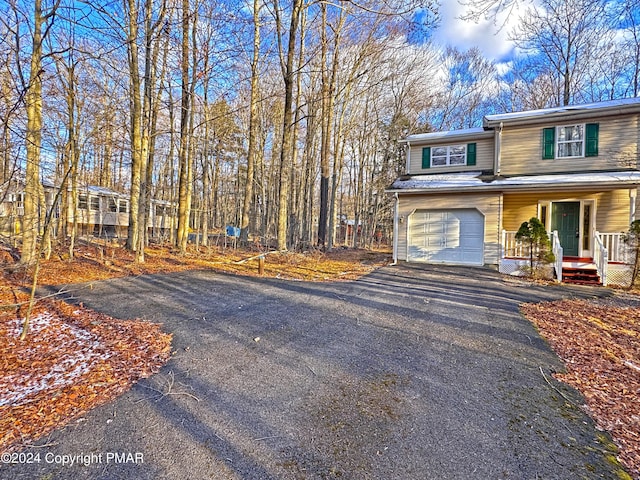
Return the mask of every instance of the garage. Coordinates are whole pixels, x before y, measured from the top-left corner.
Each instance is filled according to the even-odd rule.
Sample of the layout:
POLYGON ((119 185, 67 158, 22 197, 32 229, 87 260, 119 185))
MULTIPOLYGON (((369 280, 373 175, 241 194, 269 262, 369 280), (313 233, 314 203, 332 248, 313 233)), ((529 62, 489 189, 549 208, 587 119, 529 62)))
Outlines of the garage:
POLYGON ((408 261, 419 262, 471 265, 482 265, 484 248, 484 215, 476 209, 443 209, 439 210, 417 210, 409 216, 408 243, 408 261))

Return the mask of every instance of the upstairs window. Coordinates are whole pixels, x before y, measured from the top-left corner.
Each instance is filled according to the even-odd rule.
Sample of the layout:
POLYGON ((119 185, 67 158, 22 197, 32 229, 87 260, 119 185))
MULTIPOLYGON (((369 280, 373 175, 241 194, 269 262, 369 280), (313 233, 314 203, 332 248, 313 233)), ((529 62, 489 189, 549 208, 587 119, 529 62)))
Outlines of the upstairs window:
POLYGON ((116 213, 118 210, 117 200, 112 197, 108 197, 108 211, 114 213, 116 213))
POLYGON ((90 196, 90 209, 93 211, 99 211, 100 209, 100 198, 96 196, 90 196))
POLYGON ((555 159, 583 157, 598 156, 598 148, 599 124, 578 124, 553 127, 543 129, 543 159, 555 159))
POLYGON ((80 194, 78 197, 78 208, 86 210, 88 206, 88 198, 86 194, 80 194))
POLYGON ((557 143, 557 158, 578 157, 584 156, 584 125, 574 125, 568 126, 556 127, 557 143))
POLYGON ((434 167, 457 166, 471 166, 476 164, 476 143, 467 144, 427 147, 423 148, 422 157, 422 169, 434 167))
POLYGON ((119 214, 120 213, 127 213, 128 209, 128 202, 125 200, 119 200, 118 207, 119 214))

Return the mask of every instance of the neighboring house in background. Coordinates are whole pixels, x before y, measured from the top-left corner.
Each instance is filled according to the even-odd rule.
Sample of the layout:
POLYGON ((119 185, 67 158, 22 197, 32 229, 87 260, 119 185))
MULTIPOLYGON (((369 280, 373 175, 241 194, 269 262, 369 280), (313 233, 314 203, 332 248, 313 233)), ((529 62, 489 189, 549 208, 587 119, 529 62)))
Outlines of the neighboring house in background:
MULTIPOLYGON (((126 238, 129 220, 129 196, 125 194, 103 187, 89 185, 78 188, 78 200, 75 212, 79 235, 111 239, 116 238, 126 238)), ((1 191, 3 195, 0 199, 0 232, 5 235, 16 235, 21 232, 22 218, 24 211, 24 201, 23 182, 14 180, 11 185, 7 185, 1 191)), ((152 199, 149 211, 147 226, 151 240, 165 240, 169 238, 171 228, 175 229, 177 224, 175 209, 170 202, 152 199)), ((53 184, 43 182, 46 206, 50 209, 55 197, 56 189, 53 184)), ((74 215, 74 209, 71 203, 68 208, 66 219, 70 230, 74 215)), ((57 205, 55 215, 57 219, 60 212, 57 205)))
POLYGON ((412 135, 403 140, 407 147, 407 174, 397 179, 387 191, 395 195, 396 205, 394 228, 394 260, 467 265, 496 265, 502 273, 516 273, 526 262, 528 250, 514 238, 520 224, 535 216, 539 218, 551 234, 556 261, 555 266, 556 278, 581 283, 628 284, 630 276, 627 254, 621 235, 636 217, 640 179, 640 97, 597 103, 487 116, 483 119, 483 128, 412 135))
MULTIPOLYGON (((129 221, 129 195, 117 192, 108 188, 96 186, 86 186, 79 189, 77 215, 80 235, 91 235, 104 238, 126 238, 129 221)), ((168 240, 172 229, 177 228, 176 207, 169 201, 151 199, 147 224, 149 238, 156 240, 168 240)), ((70 223, 73 218, 73 210, 70 205, 67 218, 70 223)))
MULTIPOLYGON (((78 203, 75 209, 79 235, 91 235, 106 238, 117 238, 122 237, 126 238, 129 220, 129 200, 125 195, 105 187, 93 186, 86 186, 78 189, 78 203)), ((67 221, 69 225, 69 232, 74 216, 74 209, 71 201, 68 210, 67 221)))
MULTIPOLYGON (((0 236, 4 235, 9 236, 20 234, 22 231, 22 222, 24 214, 24 179, 17 177, 0 184, 0 236)), ((43 188, 42 193, 48 211, 51 207, 55 199, 56 190, 54 184, 43 179, 42 184, 43 188)), ((45 210, 40 208, 39 215, 43 221, 46 214, 45 210)), ((53 212, 57 219, 60 213, 58 207, 53 212)))

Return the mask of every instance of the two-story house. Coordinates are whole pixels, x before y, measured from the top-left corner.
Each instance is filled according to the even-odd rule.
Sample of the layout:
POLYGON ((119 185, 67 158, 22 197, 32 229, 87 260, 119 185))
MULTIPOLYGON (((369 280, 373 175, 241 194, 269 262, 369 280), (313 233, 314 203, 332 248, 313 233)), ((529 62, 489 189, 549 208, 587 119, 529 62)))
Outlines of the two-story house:
POLYGON ((527 251, 514 238, 520 224, 534 217, 539 218, 551 234, 556 258, 555 271, 557 279, 595 280, 600 283, 624 284, 629 282, 629 259, 621 235, 636 217, 640 179, 640 97, 598 103, 485 116, 482 128, 412 135, 404 139, 407 155, 406 174, 395 181, 387 191, 395 195, 394 261, 477 265, 496 265, 502 273, 515 273, 526 263, 527 251))

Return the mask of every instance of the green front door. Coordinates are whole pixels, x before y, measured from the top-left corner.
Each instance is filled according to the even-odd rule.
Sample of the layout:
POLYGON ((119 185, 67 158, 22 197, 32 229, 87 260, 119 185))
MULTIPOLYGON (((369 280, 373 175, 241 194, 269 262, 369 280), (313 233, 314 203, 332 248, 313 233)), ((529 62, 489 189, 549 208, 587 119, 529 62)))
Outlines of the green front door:
POLYGON ((551 226, 552 230, 557 230, 560 243, 563 248, 563 256, 579 256, 579 239, 580 217, 580 202, 559 202, 552 204, 552 213, 551 226))

